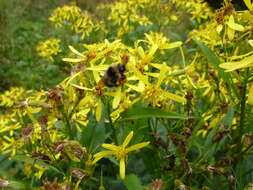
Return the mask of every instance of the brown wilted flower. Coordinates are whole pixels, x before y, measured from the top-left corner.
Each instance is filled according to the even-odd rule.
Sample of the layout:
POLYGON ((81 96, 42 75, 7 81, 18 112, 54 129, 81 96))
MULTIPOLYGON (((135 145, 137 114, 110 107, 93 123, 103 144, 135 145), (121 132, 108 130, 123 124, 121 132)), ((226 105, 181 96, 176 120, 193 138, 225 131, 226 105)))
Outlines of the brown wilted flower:
POLYGON ((169 154, 171 155, 166 155, 165 158, 170 161, 169 162, 167 169, 166 167, 166 170, 170 170, 173 169, 173 168, 175 165, 176 156, 173 154, 169 154))
POLYGON ((22 109, 24 109, 28 106, 28 102, 27 101, 23 101, 19 103, 18 109, 24 110, 22 109))
POLYGON ((45 116, 40 116, 38 119, 38 121, 40 124, 44 126, 47 125, 47 117, 45 116))
POLYGON ((191 101, 193 97, 193 93, 191 91, 187 91, 187 94, 186 92, 185 98, 189 101, 191 101))
POLYGON ((223 14, 226 15, 231 15, 235 9, 234 8, 233 4, 231 3, 229 4, 223 8, 223 14))
POLYGON ((182 132, 181 134, 186 137, 190 137, 192 134, 192 130, 190 128, 186 127, 185 127, 182 132))
POLYGON ((31 155, 31 157, 39 160, 48 161, 46 162, 50 161, 50 160, 49 156, 46 155, 42 153, 38 152, 33 152, 31 155))
POLYGON ((52 89, 48 90, 48 92, 46 96, 47 96, 47 98, 56 102, 59 102, 61 100, 63 92, 63 89, 59 86, 58 85, 57 89, 52 89))
POLYGON ((70 143, 66 142, 54 142, 53 145, 54 143, 55 151, 56 153, 61 152, 64 148, 65 147, 70 143))
POLYGON ((127 55, 123 55, 122 54, 121 59, 122 64, 127 64, 129 60, 129 56, 127 55))
POLYGON ((219 175, 227 175, 227 173, 228 173, 226 169, 222 168, 219 168, 208 165, 206 168, 208 172, 209 171, 211 173, 219 175))
POLYGON ((180 184, 178 188, 180 189, 178 190, 190 190, 186 185, 182 184, 181 185, 180 184))
POLYGON ((51 183, 48 181, 46 181, 43 186, 42 190, 63 190, 63 189, 59 183, 55 182, 51 183))
POLYGON ((95 52, 89 51, 91 52, 87 52, 86 54, 87 58, 87 61, 90 61, 96 57, 96 56, 95 52))
POLYGON ((228 107, 228 103, 225 102, 221 102, 223 103, 219 103, 221 104, 219 105, 221 110, 222 110, 226 111, 228 107))
POLYGON ((44 103, 39 105, 41 106, 39 107, 46 109, 51 109, 53 107, 51 106, 53 105, 44 103))
POLYGON ((78 158, 82 158, 83 157, 85 152, 83 148, 80 146, 76 144, 75 145, 71 147, 73 148, 72 151, 73 149, 73 154, 77 156, 78 158))
POLYGON ((29 137, 31 136, 33 130, 33 126, 32 125, 28 125, 28 126, 22 129, 21 135, 25 142, 29 141, 29 137))
POLYGON ((245 134, 244 135, 243 139, 243 143, 245 146, 249 146, 253 141, 253 134, 247 133, 245 134))
POLYGON ((161 190, 163 186, 163 181, 160 179, 155 179, 154 181, 153 179, 152 186, 152 190, 161 190))
POLYGON ((150 136, 152 136, 154 138, 154 142, 153 140, 152 144, 157 147, 161 147, 166 150, 168 148, 168 144, 159 136, 154 133, 151 133, 150 136))
POLYGON ((74 141, 70 141, 66 142, 56 142, 54 143, 55 149, 56 152, 60 152, 65 154, 69 156, 71 158, 73 158, 73 156, 77 157, 79 159, 83 158, 83 157, 85 154, 85 148, 82 147, 78 142, 74 141))
POLYGON ((217 142, 223 138, 224 136, 225 135, 229 133, 231 131, 226 127, 228 126, 221 126, 219 130, 218 129, 212 139, 214 141, 212 142, 217 142))
POLYGON ((83 179, 83 178, 88 176, 88 172, 82 169, 78 168, 72 168, 71 170, 71 174, 74 178, 75 177, 79 179, 83 179))

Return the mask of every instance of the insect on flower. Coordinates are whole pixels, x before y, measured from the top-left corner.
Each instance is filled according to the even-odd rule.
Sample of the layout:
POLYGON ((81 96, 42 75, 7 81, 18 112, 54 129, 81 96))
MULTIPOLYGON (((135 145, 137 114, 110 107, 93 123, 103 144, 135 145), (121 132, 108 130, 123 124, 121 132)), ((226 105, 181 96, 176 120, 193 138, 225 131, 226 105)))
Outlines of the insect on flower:
POLYGON ((124 82, 126 78, 125 74, 126 68, 124 64, 112 64, 106 71, 102 79, 102 82, 105 86, 110 87, 116 87, 120 85, 124 82))

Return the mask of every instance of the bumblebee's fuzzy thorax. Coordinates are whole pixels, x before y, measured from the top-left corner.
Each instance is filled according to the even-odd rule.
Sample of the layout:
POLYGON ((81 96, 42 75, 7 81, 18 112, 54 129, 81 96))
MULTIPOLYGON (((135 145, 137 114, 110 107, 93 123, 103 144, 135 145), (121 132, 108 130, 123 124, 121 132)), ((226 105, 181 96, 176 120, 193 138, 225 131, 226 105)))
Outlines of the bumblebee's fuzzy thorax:
POLYGON ((108 87, 116 87, 120 85, 125 81, 126 77, 124 73, 126 70, 126 68, 124 64, 114 64, 110 66, 109 67, 106 71, 102 79, 103 84, 108 87))

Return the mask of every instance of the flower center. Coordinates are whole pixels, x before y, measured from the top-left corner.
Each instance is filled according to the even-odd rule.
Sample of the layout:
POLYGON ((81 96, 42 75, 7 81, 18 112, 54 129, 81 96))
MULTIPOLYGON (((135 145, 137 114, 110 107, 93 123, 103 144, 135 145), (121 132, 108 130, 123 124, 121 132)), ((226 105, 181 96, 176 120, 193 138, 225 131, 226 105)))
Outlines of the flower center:
POLYGON ((117 154, 117 158, 120 159, 126 157, 127 153, 124 147, 120 146, 117 154))

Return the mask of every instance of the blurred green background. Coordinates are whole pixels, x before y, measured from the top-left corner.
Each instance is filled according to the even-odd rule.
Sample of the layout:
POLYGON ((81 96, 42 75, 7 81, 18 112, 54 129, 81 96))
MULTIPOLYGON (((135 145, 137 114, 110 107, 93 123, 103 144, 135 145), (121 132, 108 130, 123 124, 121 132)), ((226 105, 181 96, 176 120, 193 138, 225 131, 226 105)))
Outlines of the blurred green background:
MULTIPOLYGON (((53 64, 48 60, 41 58, 36 51, 36 46, 39 41, 47 39, 53 36, 57 36, 56 31, 54 31, 48 19, 51 13, 56 8, 68 4, 74 3, 76 1, 66 0, 0 0, 0 92, 8 89, 12 86, 21 86, 28 89, 50 88, 62 80, 68 72, 68 70, 61 67, 57 64, 53 64)), ((89 11, 94 11, 96 4, 107 2, 100 0, 87 0, 83 1, 78 1, 78 6, 89 11)))

